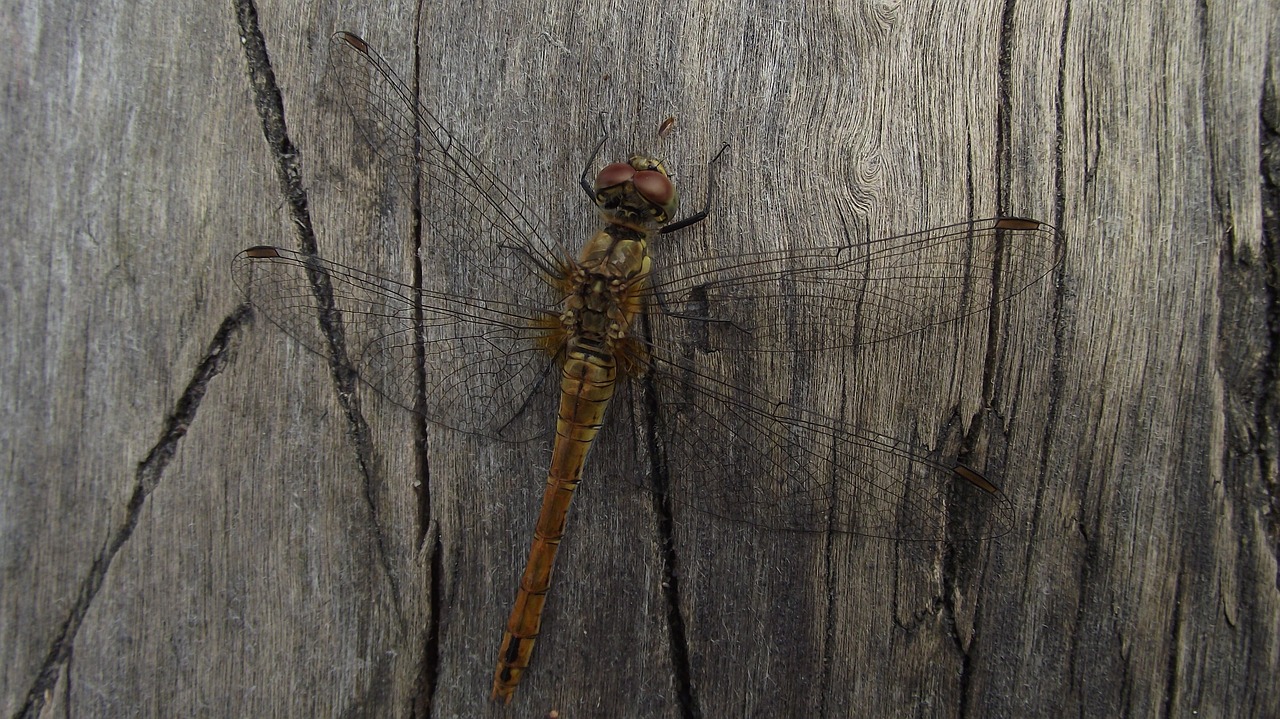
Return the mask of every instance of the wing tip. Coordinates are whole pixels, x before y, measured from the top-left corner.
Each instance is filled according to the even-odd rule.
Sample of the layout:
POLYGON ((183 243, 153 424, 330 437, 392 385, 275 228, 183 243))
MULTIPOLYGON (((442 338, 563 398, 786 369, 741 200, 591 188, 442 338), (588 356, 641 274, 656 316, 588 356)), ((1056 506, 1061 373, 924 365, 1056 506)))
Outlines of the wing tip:
POLYGON ((245 249, 241 254, 245 257, 252 259, 265 259, 280 258, 281 254, 276 247, 262 245, 264 246, 255 246, 245 249))
POLYGON ((355 50, 367 55, 369 49, 368 45, 363 39, 351 32, 341 30, 334 33, 332 38, 335 43, 340 42, 344 42, 355 50))
POLYGON ((953 474, 981 490, 992 495, 1000 495, 1001 491, 997 486, 981 474, 963 465, 957 464, 952 470, 953 474))
POLYGON ((998 230, 1038 230, 1042 228, 1043 223, 1034 219, 1018 217, 1002 217, 997 219, 994 227, 998 230))

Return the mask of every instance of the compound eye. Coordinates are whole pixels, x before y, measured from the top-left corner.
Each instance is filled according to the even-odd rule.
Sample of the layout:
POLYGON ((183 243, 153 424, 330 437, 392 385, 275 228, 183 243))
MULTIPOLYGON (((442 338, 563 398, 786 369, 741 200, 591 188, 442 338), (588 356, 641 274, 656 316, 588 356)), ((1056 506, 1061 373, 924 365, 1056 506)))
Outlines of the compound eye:
POLYGON ((671 203, 675 195, 675 188, 669 177, 661 171, 649 170, 635 172, 633 179, 634 186, 646 200, 660 207, 664 207, 671 203))
POLYGON ((596 190, 608 189, 623 184, 637 174, 635 170, 630 164, 618 162, 605 166, 596 176, 594 186, 596 190))

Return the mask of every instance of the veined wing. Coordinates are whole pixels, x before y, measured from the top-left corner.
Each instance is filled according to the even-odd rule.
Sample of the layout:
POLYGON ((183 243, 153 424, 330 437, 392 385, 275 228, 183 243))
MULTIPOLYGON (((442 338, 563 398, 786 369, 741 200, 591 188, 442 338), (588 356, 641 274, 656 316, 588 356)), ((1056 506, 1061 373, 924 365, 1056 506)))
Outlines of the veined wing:
MULTIPOLYGON (((407 196, 416 197, 429 231, 420 258, 432 269, 453 268, 455 276, 441 278, 456 283, 450 290, 469 291, 471 278, 485 275, 506 287, 516 277, 562 279, 565 250, 548 240, 543 222, 524 203, 518 194, 450 133, 371 46, 353 33, 338 31, 331 38, 331 71, 341 101, 351 114, 359 133, 384 161, 407 196)), ((518 299, 540 304, 548 299, 537 281, 525 287, 506 288, 518 299)))
POLYGON ((826 531, 900 540, 967 540, 998 536, 1012 527, 1012 505, 1000 489, 982 475, 934 452, 815 411, 798 403, 777 402, 741 383, 728 383, 700 374, 683 362, 654 357, 650 374, 641 381, 655 398, 658 445, 665 474, 644 477, 645 488, 705 513, 774 530, 808 532, 826 531))
POLYGON ((1057 230, 1051 226, 1031 219, 1000 217, 958 224, 862 243, 849 240, 838 245, 708 258, 664 266, 659 256, 649 288, 650 306, 658 308, 655 342, 660 348, 693 344, 706 352, 775 352, 820 351, 861 346, 892 339, 982 312, 1024 291, 1050 274, 1058 263, 1057 230))
POLYGON ((1053 227, 1031 220, 996 218, 905 235, 862 245, 850 244, 814 250, 772 252, 680 264, 659 273, 649 319, 652 340, 649 375, 641 381, 654 400, 660 450, 666 454, 661 490, 674 500, 711 514, 780 530, 841 532, 896 539, 974 539, 1002 534, 1012 526, 1012 506, 997 486, 979 474, 928 450, 817 411, 824 389, 803 381, 792 388, 791 401, 780 401, 763 390, 768 362, 787 362, 785 354, 858 347, 899 337, 976 314, 1015 297, 1050 274, 1057 263, 1057 234, 1053 227))
POLYGON ((330 343, 322 333, 315 290, 315 273, 326 274, 342 327, 335 328, 360 376, 390 400, 437 423, 458 430, 514 441, 546 434, 546 427, 511 426, 511 421, 535 395, 557 392, 552 356, 538 343, 560 320, 555 308, 539 309, 520 304, 429 291, 284 248, 261 246, 244 250, 233 259, 233 277, 248 299, 271 321, 315 353, 328 357, 330 343))
POLYGON ((513 441, 547 433, 547 429, 511 426, 510 422, 533 397, 554 394, 555 378, 546 378, 553 361, 538 343, 558 321, 564 267, 535 214, 428 111, 390 67, 363 39, 342 31, 331 37, 331 80, 341 102, 350 111, 359 132, 388 167, 400 188, 421 208, 426 231, 417 254, 424 289, 338 263, 280 248, 254 247, 234 258, 235 281, 263 314, 311 350, 328 357, 330 345, 320 325, 320 296, 330 287, 341 324, 328 330, 339 338, 362 378, 392 401, 447 427, 513 441))

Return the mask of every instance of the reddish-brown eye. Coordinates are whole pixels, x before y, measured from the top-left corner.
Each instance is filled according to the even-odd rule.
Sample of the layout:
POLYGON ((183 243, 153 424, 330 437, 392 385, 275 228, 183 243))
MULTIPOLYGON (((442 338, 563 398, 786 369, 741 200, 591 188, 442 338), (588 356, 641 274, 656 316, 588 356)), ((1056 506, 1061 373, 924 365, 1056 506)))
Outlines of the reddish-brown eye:
POLYGON ((607 165, 597 174, 594 185, 596 190, 606 189, 620 185, 628 181, 636 174, 634 169, 630 164, 618 162, 607 165))
POLYGON ((675 193, 674 185, 669 178, 661 172, 652 170, 635 172, 633 180, 636 189, 649 201, 660 207, 665 206, 671 202, 675 193))

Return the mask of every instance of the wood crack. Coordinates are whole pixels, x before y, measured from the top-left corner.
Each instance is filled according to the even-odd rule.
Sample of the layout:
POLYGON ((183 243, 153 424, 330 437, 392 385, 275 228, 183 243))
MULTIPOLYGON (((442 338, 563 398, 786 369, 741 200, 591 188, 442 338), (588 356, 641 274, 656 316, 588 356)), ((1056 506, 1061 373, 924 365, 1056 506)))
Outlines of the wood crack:
POLYGON ((138 523, 146 499, 160 484, 164 471, 194 418, 210 381, 221 372, 226 363, 234 336, 244 325, 252 323, 252 313, 248 304, 242 304, 223 321, 191 380, 166 421, 160 438, 137 468, 134 488, 126 507, 125 516, 99 551, 81 585, 73 605, 58 631, 22 706, 14 716, 30 719, 40 716, 52 693, 64 668, 69 662, 76 638, 90 607, 98 594, 114 559, 133 533, 138 523))
MULTIPOLYGON (((318 245, 308 207, 308 197, 302 183, 298 151, 289 137, 284 116, 283 100, 271 66, 264 39, 259 27, 256 6, 249 0, 237 0, 235 6, 257 109, 263 125, 264 136, 275 159, 278 178, 303 253, 318 257, 318 245)), ((317 302, 319 324, 329 346, 328 359, 338 400, 345 414, 362 480, 363 490, 377 547, 378 561, 391 589, 393 605, 397 616, 403 626, 402 598, 397 576, 390 564, 388 544, 377 507, 377 478, 371 467, 372 447, 368 425, 361 411, 355 389, 358 375, 347 354, 341 316, 335 307, 331 282, 327 272, 317 263, 310 263, 308 273, 317 302)))

